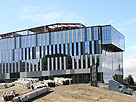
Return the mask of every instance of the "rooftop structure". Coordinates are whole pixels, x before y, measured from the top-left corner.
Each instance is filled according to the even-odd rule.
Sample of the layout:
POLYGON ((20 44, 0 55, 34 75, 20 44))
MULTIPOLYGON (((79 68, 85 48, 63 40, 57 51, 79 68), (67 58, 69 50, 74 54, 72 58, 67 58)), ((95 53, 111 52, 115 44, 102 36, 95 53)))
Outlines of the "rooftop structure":
POLYGON ((80 28, 84 28, 85 26, 83 24, 79 23, 54 23, 56 24, 52 24, 44 26, 37 27, 23 30, 12 32, 4 34, 1 34, 0 37, 2 37, 3 40, 3 38, 12 37, 23 36, 24 35, 35 34, 47 32, 59 31, 63 30, 67 30, 80 28))

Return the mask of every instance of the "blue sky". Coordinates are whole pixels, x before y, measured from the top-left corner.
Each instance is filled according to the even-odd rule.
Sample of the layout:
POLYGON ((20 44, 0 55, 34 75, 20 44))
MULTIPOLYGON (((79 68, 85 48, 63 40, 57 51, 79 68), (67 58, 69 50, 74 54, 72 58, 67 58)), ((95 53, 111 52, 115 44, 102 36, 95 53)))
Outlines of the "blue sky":
POLYGON ((128 74, 132 74, 136 81, 136 28, 136 8, 135 3, 136 5, 136 0, 84 0, 0 0, 0 34, 19 30, 35 27, 53 23, 62 22, 78 22, 82 23, 87 26, 99 25, 110 24, 112 25, 118 30, 125 36, 125 44, 124 61, 124 76, 125 78, 128 74))

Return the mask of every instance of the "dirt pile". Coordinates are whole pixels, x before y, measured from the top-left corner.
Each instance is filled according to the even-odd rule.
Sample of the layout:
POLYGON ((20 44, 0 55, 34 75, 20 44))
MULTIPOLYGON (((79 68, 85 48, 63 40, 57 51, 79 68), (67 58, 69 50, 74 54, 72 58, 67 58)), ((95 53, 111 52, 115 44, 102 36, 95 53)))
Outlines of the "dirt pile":
POLYGON ((34 101, 35 102, 45 102, 44 100, 46 100, 46 102, 132 102, 136 102, 136 93, 133 93, 135 94, 131 96, 131 95, 124 94, 116 92, 111 91, 106 89, 108 87, 102 87, 104 86, 100 87, 96 88, 97 87, 93 87, 87 84, 73 84, 71 85, 63 86, 59 86, 55 88, 52 88, 53 93, 52 91, 50 94, 49 94, 41 98, 34 101))
MULTIPOLYGON (((54 88, 51 88, 51 92, 47 94, 47 93, 32 100, 30 101, 35 102, 136 102, 136 92, 133 92, 133 95, 129 95, 120 93, 107 90, 107 86, 101 84, 100 87, 93 87, 87 84, 74 84, 70 85, 58 86, 54 88)), ((22 94, 27 92, 31 90, 30 89, 26 89, 14 86, 6 89, 0 89, 0 94, 1 96, 3 92, 11 90, 15 90, 16 92, 17 93, 22 94)))

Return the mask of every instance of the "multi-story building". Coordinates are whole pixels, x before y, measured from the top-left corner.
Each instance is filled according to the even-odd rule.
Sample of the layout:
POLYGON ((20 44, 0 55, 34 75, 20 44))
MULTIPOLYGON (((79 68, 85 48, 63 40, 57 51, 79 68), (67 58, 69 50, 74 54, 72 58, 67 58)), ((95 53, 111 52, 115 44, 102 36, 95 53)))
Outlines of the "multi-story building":
POLYGON ((85 27, 84 25, 77 23, 60 23, 55 24, 44 26, 33 28, 23 30, 4 34, 1 34, 0 45, 0 79, 15 79, 25 77, 35 77, 47 79, 51 77, 58 76, 68 77, 72 77, 75 82, 89 82, 90 78, 90 67, 96 64, 96 68, 98 69, 97 78, 98 81, 103 81, 105 82, 111 79, 121 80, 123 75, 123 62, 124 40, 124 36, 118 31, 110 25, 95 26, 85 27))

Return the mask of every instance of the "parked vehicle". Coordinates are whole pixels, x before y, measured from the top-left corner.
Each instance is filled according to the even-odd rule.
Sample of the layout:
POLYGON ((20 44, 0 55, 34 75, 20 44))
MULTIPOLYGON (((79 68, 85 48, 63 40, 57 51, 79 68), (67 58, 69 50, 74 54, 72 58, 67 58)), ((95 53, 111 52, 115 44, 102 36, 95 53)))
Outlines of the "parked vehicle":
POLYGON ((132 95, 132 89, 125 88, 127 87, 124 85, 120 85, 119 88, 119 92, 126 94, 132 95))
POLYGON ((122 85, 118 82, 114 80, 110 80, 108 84, 108 89, 113 91, 120 92, 126 94, 132 95, 132 89, 125 88, 127 87, 124 85, 122 85))

